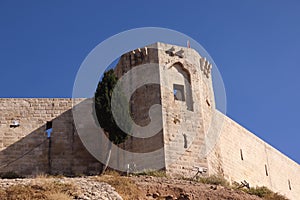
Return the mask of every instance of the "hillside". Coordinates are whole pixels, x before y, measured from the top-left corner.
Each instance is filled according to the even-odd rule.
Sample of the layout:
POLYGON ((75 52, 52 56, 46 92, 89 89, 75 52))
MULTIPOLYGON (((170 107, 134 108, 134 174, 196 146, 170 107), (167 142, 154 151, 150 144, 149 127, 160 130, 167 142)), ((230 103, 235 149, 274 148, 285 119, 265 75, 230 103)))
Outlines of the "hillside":
MULTIPOLYGON (((16 179, 2 179, 0 183, 0 200, 9 200, 20 199, 24 200, 37 199, 47 199, 52 200, 56 199, 65 200, 75 199, 86 200, 108 200, 112 199, 117 200, 126 199, 130 200, 135 199, 143 200, 152 199, 163 200, 161 199, 174 200, 192 200, 196 199, 215 200, 223 199, 232 200, 259 200, 263 199, 255 195, 251 195, 241 190, 233 189, 227 186, 215 185, 220 183, 210 184, 206 184, 195 181, 184 180, 180 179, 174 179, 165 177, 145 176, 130 176, 132 177, 121 176, 113 173, 101 176, 79 177, 72 178, 62 177, 52 177, 40 176, 36 178, 16 179)), ((274 193, 272 198, 265 198, 268 199, 284 199, 274 193)))

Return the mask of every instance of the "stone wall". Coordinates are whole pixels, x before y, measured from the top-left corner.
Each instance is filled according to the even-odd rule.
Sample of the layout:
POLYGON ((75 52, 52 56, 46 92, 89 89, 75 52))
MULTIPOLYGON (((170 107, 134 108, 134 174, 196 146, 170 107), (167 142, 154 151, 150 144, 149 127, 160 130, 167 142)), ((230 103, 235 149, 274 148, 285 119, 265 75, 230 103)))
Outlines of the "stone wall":
POLYGON ((203 167, 207 167, 207 163, 206 158, 199 158, 198 155, 204 145, 205 133, 209 127, 212 111, 215 106, 210 73, 208 70, 209 62, 205 60, 201 63, 201 56, 194 49, 165 44, 159 42, 148 46, 137 49, 122 55, 115 70, 116 74, 120 79, 125 73, 130 74, 130 82, 125 87, 133 87, 130 83, 134 83, 143 79, 148 80, 158 77, 157 83, 159 87, 154 84, 143 85, 134 92, 130 99, 131 115, 135 122, 141 126, 148 126, 151 121, 149 117, 149 111, 151 106, 155 104, 161 104, 160 111, 156 111, 161 115, 162 130, 152 137, 144 138, 131 137, 125 142, 124 149, 135 152, 150 152, 164 147, 164 154, 155 160, 163 160, 164 166, 169 174, 175 176, 189 176, 194 166, 203 167), (134 70, 137 68, 143 68, 144 73, 140 74, 134 70), (177 89, 177 95, 173 92, 177 89), (200 64, 203 68, 199 68, 200 64))
POLYGON ((163 125, 166 169, 169 175, 176 176, 180 176, 191 177, 194 166, 203 167, 207 167, 207 162, 205 158, 200 158, 199 153, 204 144, 205 128, 204 116, 210 113, 203 113, 203 108, 210 110, 215 106, 212 100, 210 107, 201 99, 205 99, 205 92, 209 93, 210 88, 206 87, 204 91, 202 85, 207 82, 212 82, 200 71, 199 62, 201 57, 194 49, 159 43, 152 45, 158 49, 160 72, 160 79, 162 95, 162 107, 163 125), (180 92, 180 96, 176 97, 178 92, 180 92))
POLYGON ((209 170, 211 174, 218 174, 223 176, 232 183, 237 182, 239 183, 245 180, 249 183, 251 187, 260 186, 265 186, 276 192, 286 195, 289 199, 299 199, 300 191, 300 166, 295 162, 244 128, 220 112, 216 111, 216 114, 223 124, 220 135, 215 146, 208 156, 209 170))
MULTIPOLYGON (((161 89, 159 83, 155 83, 151 82, 151 79, 159 80, 158 50, 156 48, 144 47, 145 48, 136 49, 121 56, 121 57, 115 69, 115 73, 120 80, 125 73, 130 81, 124 85, 126 89, 135 91, 130 96, 128 100, 130 106, 129 111, 132 119, 135 124, 141 128, 140 131, 136 131, 136 133, 141 132, 146 129, 152 131, 151 124, 157 127, 161 126, 162 128, 161 111, 159 111, 159 116, 155 117, 152 122, 149 113, 153 105, 161 105, 161 89), (142 78, 144 82, 150 81, 147 83, 135 88, 133 83, 140 82, 142 78), (146 70, 136 71, 137 68, 142 68, 146 70)), ((165 168, 164 161, 165 160, 163 151, 164 147, 163 140, 163 131, 161 127, 152 136, 142 137, 137 137, 129 135, 127 140, 122 144, 119 147, 134 154, 144 154, 143 159, 138 159, 138 156, 132 159, 132 163, 123 163, 123 165, 131 164, 135 164, 138 170, 144 170, 143 166, 152 166, 155 170, 157 166, 161 166, 161 168, 165 168), (149 153, 149 156, 146 154, 149 153)), ((121 153, 119 156, 120 162, 124 160, 121 153)))
POLYGON ((31 98, 0 98, 0 172, 7 172, 12 171, 24 175, 40 174, 44 173, 73 175, 75 174, 98 173, 101 168, 101 164, 90 155, 83 146, 74 126, 71 109, 72 107, 72 99, 46 98, 35 99, 31 98), (47 122, 52 122, 52 131, 50 139, 47 135, 46 130, 47 122), (13 123, 19 123, 19 126, 14 127, 13 123))

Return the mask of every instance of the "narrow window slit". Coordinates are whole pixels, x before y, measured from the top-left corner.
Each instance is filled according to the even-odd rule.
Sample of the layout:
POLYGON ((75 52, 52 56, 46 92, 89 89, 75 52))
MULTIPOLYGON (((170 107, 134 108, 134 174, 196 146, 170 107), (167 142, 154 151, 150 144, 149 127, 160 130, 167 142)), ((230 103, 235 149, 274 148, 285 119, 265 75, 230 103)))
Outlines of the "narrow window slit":
POLYGON ((211 104, 210 103, 208 99, 206 99, 206 102, 209 107, 210 107, 211 104))
POLYGON ((243 156, 243 152, 241 148, 240 151, 241 160, 244 160, 243 156))
POLYGON ((265 165, 265 168, 266 176, 270 175, 268 173, 267 165, 265 165))
POLYGON ((289 190, 292 190, 291 185, 291 183, 289 179, 288 182, 289 190))
POLYGON ((184 140, 184 147, 186 150, 187 146, 187 135, 185 134, 183 134, 184 140))

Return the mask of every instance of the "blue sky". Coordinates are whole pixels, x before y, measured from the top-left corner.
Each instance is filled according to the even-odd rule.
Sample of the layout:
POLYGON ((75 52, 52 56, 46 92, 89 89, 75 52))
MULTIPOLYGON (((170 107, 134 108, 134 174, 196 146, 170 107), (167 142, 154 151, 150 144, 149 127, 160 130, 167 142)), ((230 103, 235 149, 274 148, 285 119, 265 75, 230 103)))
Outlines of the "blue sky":
POLYGON ((0 0, 0 97, 71 97, 73 84, 77 71, 87 54, 98 44, 110 36, 129 29, 148 26, 163 27, 173 29, 188 35, 200 43, 209 53, 217 65, 221 73, 225 84, 227 96, 227 115, 296 161, 300 164, 300 136, 299 132, 300 94, 300 81, 299 77, 300 69, 300 2, 295 0, 285 1, 272 0, 231 1, 158 1, 86 1, 66 0, 40 1, 36 0, 20 1, 0 0))

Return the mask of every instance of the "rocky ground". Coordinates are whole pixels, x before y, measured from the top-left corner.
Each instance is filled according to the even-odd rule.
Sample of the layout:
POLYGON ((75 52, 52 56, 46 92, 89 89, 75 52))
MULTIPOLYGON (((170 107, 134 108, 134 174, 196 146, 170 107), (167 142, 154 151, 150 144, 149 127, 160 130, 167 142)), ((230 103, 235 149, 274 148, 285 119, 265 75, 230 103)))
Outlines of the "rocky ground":
POLYGON ((35 186, 34 188, 38 188, 37 186, 40 186, 46 183, 65 184, 70 184, 74 186, 74 191, 69 192, 72 199, 85 200, 122 200, 122 197, 117 193, 113 187, 106 183, 97 181, 91 177, 79 178, 68 178, 62 177, 64 178, 46 178, 24 179, 4 179, 0 180, 0 188, 5 189, 17 185, 31 186, 35 186))
POLYGON ((220 186, 205 184, 191 181, 174 179, 163 177, 139 176, 128 177, 114 176, 108 176, 104 177, 92 177, 70 178, 46 178, 24 179, 4 179, 0 180, 0 186, 2 190, 4 190, 14 185, 31 185, 36 186, 33 188, 38 188, 37 186, 45 183, 46 182, 51 182, 57 184, 70 184, 74 186, 75 192, 74 191, 70 193, 70 199, 91 200, 110 200, 133 199, 146 199, 189 200, 195 199, 214 200, 226 199, 229 200, 259 200, 260 198, 256 196, 247 194, 241 191, 230 189, 220 186), (113 187, 107 183, 113 184, 113 187))
POLYGON ((194 200, 198 199, 205 200, 219 200, 223 199, 228 200, 262 200, 258 196, 250 195, 242 191, 230 189, 220 186, 213 185, 200 183, 192 181, 173 179, 162 177, 131 177, 136 183, 139 188, 145 193, 143 199, 156 199, 179 200, 194 200))

